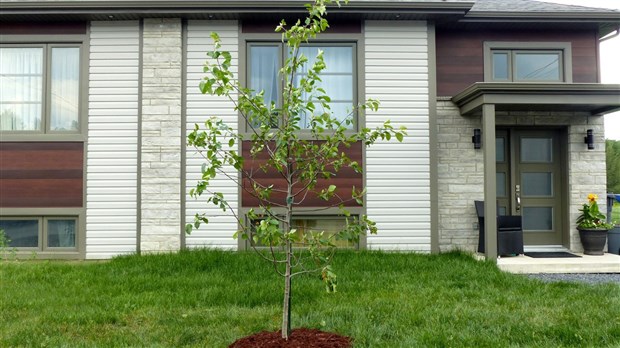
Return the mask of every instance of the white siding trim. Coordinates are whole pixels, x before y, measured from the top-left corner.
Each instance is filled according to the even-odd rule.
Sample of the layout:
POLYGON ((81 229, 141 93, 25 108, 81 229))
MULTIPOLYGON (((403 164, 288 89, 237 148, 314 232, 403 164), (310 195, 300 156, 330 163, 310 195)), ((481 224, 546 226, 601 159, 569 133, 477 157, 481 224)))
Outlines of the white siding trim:
POLYGON ((105 259, 121 254, 136 252, 138 165, 137 161, 138 117, 139 35, 139 21, 109 22, 95 22, 91 23, 89 66, 88 142, 86 174, 86 259, 105 259))
POLYGON ((396 126, 406 126, 408 134, 402 142, 379 142, 367 149, 366 158, 367 215, 377 223, 378 235, 368 235, 367 244, 369 249, 378 249, 430 251, 431 237, 430 184, 429 113, 428 36, 426 23, 422 21, 393 22, 385 21, 365 21, 365 97, 381 100, 379 112, 371 112, 366 115, 366 126, 372 128, 379 126, 388 118, 396 126))
MULTIPOLYGON (((238 25, 236 21, 188 21, 187 52, 187 100, 186 104, 187 132, 193 131, 195 124, 203 124, 206 119, 213 116, 221 118, 230 126, 236 130, 238 126, 238 116, 234 109, 234 103, 220 97, 201 94, 199 88, 200 79, 204 77, 203 66, 206 60, 206 52, 213 48, 212 41, 210 37, 211 32, 217 32, 222 40, 222 49, 230 51, 232 56, 232 65, 231 70, 238 78, 238 25)), ((192 223, 196 213, 205 213, 209 219, 209 224, 203 225, 186 237, 186 247, 213 247, 227 249, 237 249, 238 241, 232 237, 238 227, 237 222, 231 211, 224 212, 216 206, 206 203, 206 197, 196 200, 188 196, 189 190, 194 187, 200 177, 203 160, 192 147, 187 147, 186 177, 186 223, 192 223)), ((222 192, 227 200, 232 206, 233 211, 237 211, 239 201, 237 184, 223 176, 219 176, 211 182, 210 189, 216 192, 222 192)), ((228 175, 237 176, 237 171, 232 167, 227 169, 228 175)))

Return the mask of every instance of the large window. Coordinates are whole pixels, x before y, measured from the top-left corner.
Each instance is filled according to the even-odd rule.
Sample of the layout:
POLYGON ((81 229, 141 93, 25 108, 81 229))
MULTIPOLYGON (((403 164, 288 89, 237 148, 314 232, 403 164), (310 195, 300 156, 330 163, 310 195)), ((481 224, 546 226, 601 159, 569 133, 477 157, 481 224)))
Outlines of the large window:
POLYGON ((550 43, 489 42, 485 44, 485 80, 496 82, 572 82, 572 69, 570 44, 549 42, 550 43))
POLYGON ((0 47, 0 132, 58 133, 77 133, 80 129, 79 119, 80 101, 80 45, 56 44, 44 44, 42 45, 9 45, 0 47))
POLYGON ((9 247, 14 247, 19 249, 39 251, 59 249, 77 250, 77 217, 2 217, 0 220, 0 227, 4 232, 5 237, 9 240, 9 247))
MULTIPOLYGON (((294 77, 294 81, 297 85, 302 77, 303 78, 314 62, 319 50, 324 51, 324 59, 326 66, 321 75, 322 82, 317 86, 323 88, 331 99, 330 106, 333 117, 343 122, 347 118, 351 118, 355 121, 348 128, 352 128, 356 124, 355 115, 352 111, 356 101, 356 80, 355 45, 350 43, 326 44, 309 44, 300 48, 300 53, 307 57, 308 61, 302 70, 297 72, 294 77)), ((281 105, 280 95, 283 87, 279 72, 282 62, 286 60, 288 52, 287 47, 278 43, 250 43, 248 47, 248 87, 256 92, 263 91, 266 104, 272 102, 277 106, 281 105)), ((313 115, 303 114, 301 118, 300 127, 306 129, 310 127, 310 122, 313 115)), ((304 98, 309 101, 313 97, 305 93, 304 98)), ((317 114, 324 113, 323 109, 316 109, 317 114)), ((276 115, 273 121, 274 125, 279 121, 276 115)))
POLYGON ((492 69, 493 73, 492 77, 493 81, 563 81, 562 66, 562 51, 514 50, 493 50, 492 55, 492 69))

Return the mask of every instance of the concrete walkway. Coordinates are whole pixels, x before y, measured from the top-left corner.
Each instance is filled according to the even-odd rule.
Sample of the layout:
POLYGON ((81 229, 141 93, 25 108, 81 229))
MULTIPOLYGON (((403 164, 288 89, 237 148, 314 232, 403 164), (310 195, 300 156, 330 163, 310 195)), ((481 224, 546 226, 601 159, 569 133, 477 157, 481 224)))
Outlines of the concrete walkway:
POLYGON ((523 255, 511 257, 503 257, 497 260, 497 264, 500 269, 507 272, 525 274, 552 273, 620 273, 620 255, 606 253, 602 256, 592 256, 574 253, 582 257, 578 258, 533 258, 523 255))

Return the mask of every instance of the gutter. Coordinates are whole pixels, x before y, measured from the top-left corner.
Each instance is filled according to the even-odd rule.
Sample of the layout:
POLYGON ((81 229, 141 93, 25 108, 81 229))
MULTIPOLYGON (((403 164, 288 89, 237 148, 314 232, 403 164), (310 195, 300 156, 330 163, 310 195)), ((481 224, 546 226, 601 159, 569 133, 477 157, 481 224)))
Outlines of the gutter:
POLYGON ((619 26, 615 29, 615 33, 611 33, 599 39, 599 42, 603 42, 610 39, 620 36, 620 26, 619 26))
POLYGON ((512 20, 516 20, 525 22, 530 21, 534 21, 539 22, 540 18, 550 22, 555 21, 573 20, 586 21, 593 21, 608 20, 614 22, 620 22, 620 12, 616 11, 611 11, 607 12, 582 12, 578 13, 572 12, 492 12, 469 12, 461 22, 502 22, 507 19, 512 20))
MULTIPOLYGON (((2 1, 0 14, 48 13, 49 9, 65 13, 89 13, 90 11, 119 10, 130 12, 145 10, 157 11, 170 10, 177 12, 183 12, 187 10, 227 10, 233 12, 253 12, 257 10, 284 10, 288 9, 303 12, 303 6, 308 0, 288 0, 284 1, 274 0, 265 1, 239 0, 188 0, 163 0, 159 1, 135 0, 124 1, 120 0, 107 1, 103 0, 79 1, 68 1, 2 1)), ((331 13, 340 9, 348 12, 366 10, 418 10, 423 11, 428 10, 434 11, 453 10, 465 13, 471 9, 475 1, 448 2, 444 1, 421 2, 415 1, 373 1, 351 0, 348 4, 341 7, 334 5, 329 6, 331 13)))

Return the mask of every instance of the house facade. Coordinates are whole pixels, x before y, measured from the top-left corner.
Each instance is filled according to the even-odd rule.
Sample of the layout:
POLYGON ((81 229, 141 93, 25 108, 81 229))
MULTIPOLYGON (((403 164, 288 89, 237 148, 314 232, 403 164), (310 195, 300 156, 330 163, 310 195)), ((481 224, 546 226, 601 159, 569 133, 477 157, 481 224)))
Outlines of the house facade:
MULTIPOLYGON (((367 188, 364 206, 350 207, 353 214, 366 214, 377 223, 379 234, 365 237, 359 248, 435 252, 457 248, 474 251, 479 239, 473 200, 498 201, 499 213, 523 215, 525 247, 558 247, 580 252, 581 248, 574 221, 588 192, 604 197, 606 182, 603 114, 620 109, 620 86, 600 84, 598 40, 618 30, 620 14, 615 11, 543 3, 530 0, 426 1, 350 1, 349 5, 329 10, 330 30, 307 46, 308 52, 324 49, 328 68, 328 91, 336 95, 332 109, 339 110, 371 97, 381 100, 380 111, 355 115, 354 127, 375 127, 388 119, 409 129, 404 141, 353 147, 349 154, 364 164, 364 174, 337 177, 339 187, 364 183, 367 188)), ((263 82, 273 77, 285 55, 280 36, 272 31, 281 18, 295 18, 302 13, 304 1, 49 1, 2 1, 0 32, 0 65, 2 92, 0 99, 0 225, 20 254, 45 258, 104 259, 126 253, 172 251, 194 247, 212 247, 236 250, 248 247, 232 237, 239 225, 233 214, 187 196, 200 177, 203 159, 186 145, 186 134, 210 116, 217 116, 242 133, 245 126, 229 100, 199 93, 206 53, 212 47, 211 32, 217 32, 233 58, 233 69, 244 86, 277 90, 277 86, 263 82), (186 236, 183 226, 199 212, 206 212, 211 222, 186 236)), ((224 174, 213 181, 216 191, 224 193, 237 213, 255 204, 224 174)), ((343 221, 334 210, 318 212, 310 206, 300 209, 299 224, 328 229, 343 221)), ((494 216, 497 210, 490 204, 485 215, 494 216)), ((495 230, 494 222, 488 222, 487 231, 495 230)), ((227 176, 239 177, 231 167, 227 176)), ((490 238, 488 251, 497 242, 490 238)))

